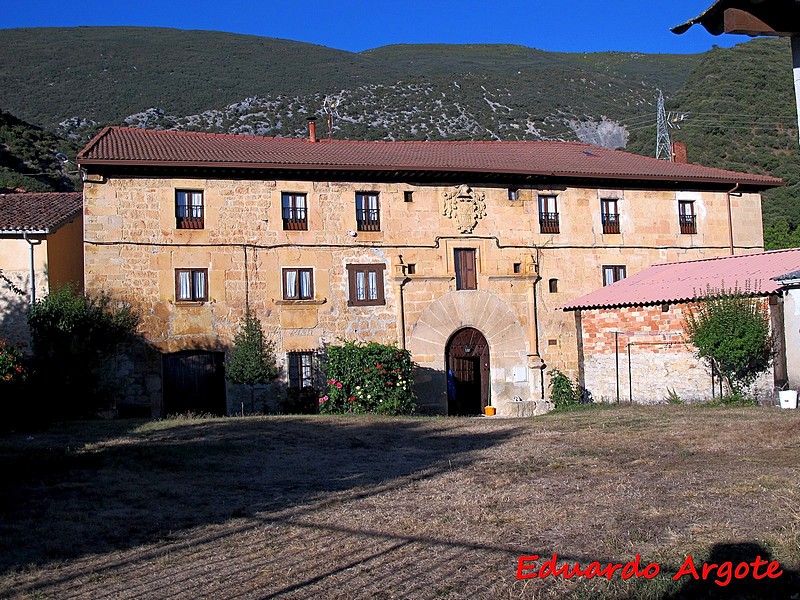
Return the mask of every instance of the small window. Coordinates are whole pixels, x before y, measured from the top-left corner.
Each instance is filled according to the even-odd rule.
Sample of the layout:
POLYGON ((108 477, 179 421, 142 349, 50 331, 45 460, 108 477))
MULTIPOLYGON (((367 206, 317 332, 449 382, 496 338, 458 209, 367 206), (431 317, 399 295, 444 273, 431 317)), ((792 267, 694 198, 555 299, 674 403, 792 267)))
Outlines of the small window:
POLYGON ((518 274, 522 272, 522 267, 521 263, 513 263, 513 273, 518 274))
POLYGON ((548 286, 550 294, 551 293, 557 293, 558 291, 558 279, 552 278, 553 279, 549 279, 548 286))
POLYGON ((412 202, 413 200, 413 191, 404 191, 404 202, 412 202))
POLYGON ((314 353, 309 351, 301 352, 288 352, 287 354, 289 387, 294 389, 313 388, 315 384, 314 369, 314 353))
POLYGON ((284 230, 308 230, 307 200, 305 194, 291 193, 284 192, 282 195, 282 217, 284 230))
POLYGON ((696 218, 693 201, 679 201, 678 205, 679 211, 679 222, 681 234, 697 234, 696 218))
POLYGON ((559 215, 557 207, 557 197, 554 195, 539 195, 539 212, 540 232, 552 234, 560 232, 559 221, 559 215))
POLYGON ((515 188, 508 188, 508 200, 512 201, 516 201, 520 199, 519 189, 515 188))
POLYGON ((620 234, 620 226, 618 208, 618 199, 601 199, 601 216, 603 232, 605 234, 620 234))
POLYGON ((378 193, 372 193, 362 192, 356 194, 356 218, 358 231, 380 231, 380 220, 379 197, 378 193))
POLYGON ((313 270, 310 268, 284 268, 282 273, 283 277, 283 299, 290 300, 304 300, 313 299, 314 295, 313 288, 313 270))
POLYGON ((176 229, 204 229, 204 207, 203 192, 195 190, 176 190, 175 195, 175 203, 176 225, 176 229))
POLYGON ((416 274, 416 265, 413 263, 408 263, 406 272, 408 275, 412 275, 416 274))
POLYGON ((207 283, 208 273, 207 269, 175 269, 176 290, 175 293, 176 301, 181 302, 199 302, 208 300, 208 294, 207 283))
POLYGON ((477 272, 476 249, 454 249, 454 261, 456 276, 456 290, 473 290, 477 289, 477 272))
POLYGON ((626 267, 623 265, 608 265, 602 267, 603 279, 603 285, 606 286, 626 278, 626 267))
POLYGON ((347 265, 349 288, 349 298, 348 305, 353 306, 385 305, 383 273, 386 265, 382 264, 358 265, 347 265))
POLYGON ((664 303, 661 305, 661 309, 662 313, 670 312, 669 311, 670 306, 668 303, 664 303))

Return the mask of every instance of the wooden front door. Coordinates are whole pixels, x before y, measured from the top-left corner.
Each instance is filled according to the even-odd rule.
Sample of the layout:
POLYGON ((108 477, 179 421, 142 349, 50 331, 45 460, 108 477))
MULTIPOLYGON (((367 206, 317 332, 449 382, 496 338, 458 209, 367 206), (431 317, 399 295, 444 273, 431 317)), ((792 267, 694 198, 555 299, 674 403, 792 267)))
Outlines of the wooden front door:
POLYGON ((453 335, 447 347, 448 391, 448 415, 468 415, 481 414, 489 401, 490 379, 489 345, 481 332, 473 328, 466 328, 458 331, 453 335))
POLYGON ((224 352, 188 351, 163 355, 163 407, 162 416, 172 415, 190 412, 205 414, 222 415, 226 414, 226 396, 224 374, 224 352))

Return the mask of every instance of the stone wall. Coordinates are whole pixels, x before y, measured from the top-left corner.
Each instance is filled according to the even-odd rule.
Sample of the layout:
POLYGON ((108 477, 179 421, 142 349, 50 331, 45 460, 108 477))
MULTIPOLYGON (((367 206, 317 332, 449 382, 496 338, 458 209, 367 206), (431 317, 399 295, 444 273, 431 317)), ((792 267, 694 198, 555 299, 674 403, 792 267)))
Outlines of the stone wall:
MULTIPOLYGON (((560 310, 561 305, 602 285, 602 265, 625 265, 628 276, 656 262, 725 255, 728 237, 725 193, 595 189, 583 187, 523 188, 514 201, 504 186, 425 185, 347 181, 247 180, 193 178, 111 177, 103 183, 85 183, 85 273, 87 290, 105 289, 142 309, 141 342, 154 351, 138 367, 126 401, 151 405, 156 413, 161 399, 159 354, 201 348, 222 352, 229 347, 247 305, 261 320, 285 365, 286 351, 319 350, 340 339, 389 342, 408 347, 421 367, 419 381, 423 404, 441 412, 444 394, 445 345, 458 328, 469 325, 480 329, 491 343, 492 399, 515 413, 541 411, 542 404, 520 407, 519 402, 541 403, 547 391, 547 371, 556 367, 571 375, 578 374, 578 339, 573 315, 560 310), (384 264, 385 306, 349 306, 347 264, 384 264), (203 229, 175 229, 175 189, 203 190, 206 221, 203 229), (209 301, 201 303, 175 302, 175 268, 208 269, 209 301), (314 299, 306 301, 282 300, 281 268, 313 268, 314 299), (281 192, 306 193, 309 212, 308 231, 283 231, 281 215, 281 192), (355 192, 379 192, 381 232, 357 232, 354 205, 355 192), (469 247, 477 253, 477 291, 456 290, 454 250, 469 247), (538 194, 557 195, 560 220, 559 234, 539 234, 538 194), (618 198, 621 224, 620 234, 602 234, 600 198, 618 198), (699 233, 682 236, 678 223, 678 198, 695 200, 699 233), (551 292, 550 279, 558 283, 551 292)), ((734 205, 735 238, 741 253, 761 248, 760 197, 745 193, 734 205)))

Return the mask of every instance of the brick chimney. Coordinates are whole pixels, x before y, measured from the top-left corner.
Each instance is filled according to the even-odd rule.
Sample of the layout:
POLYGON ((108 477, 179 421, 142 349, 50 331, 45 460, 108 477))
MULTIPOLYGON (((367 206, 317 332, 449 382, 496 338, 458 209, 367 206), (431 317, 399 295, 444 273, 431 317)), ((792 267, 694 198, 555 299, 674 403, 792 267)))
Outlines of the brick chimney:
POLYGON ((671 153, 672 161, 677 163, 688 164, 688 160, 687 147, 685 143, 681 142, 674 141, 671 145, 671 153))
POLYGON ((315 124, 316 118, 314 117, 308 117, 307 120, 308 121, 309 139, 310 142, 317 142, 316 132, 316 128, 315 124))

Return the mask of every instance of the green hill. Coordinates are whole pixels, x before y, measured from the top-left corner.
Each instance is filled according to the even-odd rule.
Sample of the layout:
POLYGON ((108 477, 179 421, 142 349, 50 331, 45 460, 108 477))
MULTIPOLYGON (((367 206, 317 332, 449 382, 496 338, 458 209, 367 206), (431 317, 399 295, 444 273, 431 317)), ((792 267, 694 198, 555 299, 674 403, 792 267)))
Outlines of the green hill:
POLYGON ((52 159, 54 148, 64 143, 70 157, 99 127, 109 124, 276 136, 305 136, 307 116, 319 117, 318 134, 351 139, 575 139, 653 156, 656 143, 656 103, 659 90, 665 94, 667 109, 677 117, 671 139, 687 143, 691 162, 741 171, 767 173, 787 179, 788 187, 765 193, 764 222, 770 245, 800 245, 800 169, 790 50, 785 39, 756 39, 736 46, 693 55, 649 55, 633 53, 556 53, 512 45, 391 45, 357 54, 299 42, 217 32, 131 27, 82 27, 0 30, 0 108, 19 119, 3 114, 0 187, 21 173, 27 173, 24 187, 69 185, 52 159))
POLYGON ((364 86, 393 85, 401 80, 442 79, 452 82, 454 76, 485 76, 489 82, 500 80, 521 100, 547 91, 559 97, 566 86, 573 100, 580 98, 579 89, 598 88, 609 96, 632 91, 637 100, 652 100, 652 90, 659 87, 669 93, 680 87, 697 56, 644 55, 619 53, 587 54, 550 53, 519 46, 499 45, 393 45, 357 54, 299 42, 217 32, 131 27, 82 27, 70 28, 0 29, 0 106, 33 124, 50 127, 72 116, 108 124, 153 107, 174 115, 189 115, 255 97, 327 95, 364 86))

